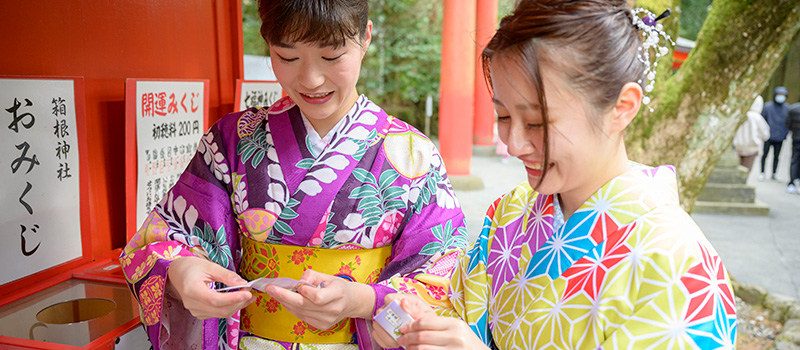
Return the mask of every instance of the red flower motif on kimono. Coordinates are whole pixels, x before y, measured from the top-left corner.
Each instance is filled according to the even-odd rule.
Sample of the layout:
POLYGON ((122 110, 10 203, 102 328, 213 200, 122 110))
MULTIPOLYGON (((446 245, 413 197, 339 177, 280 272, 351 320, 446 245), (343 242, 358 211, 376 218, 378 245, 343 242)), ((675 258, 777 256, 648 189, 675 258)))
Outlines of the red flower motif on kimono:
POLYGON ((251 329, 251 321, 249 313, 247 313, 244 309, 241 316, 241 321, 242 329, 248 330, 251 329))
POLYGON ((268 300, 265 305, 267 312, 272 313, 274 313, 280 309, 280 305, 278 301, 272 298, 269 298, 269 302, 268 300))
POLYGON ((302 337, 305 334, 306 328, 303 321, 299 321, 298 323, 293 326, 293 333, 298 336, 298 338, 302 337))
POLYGON ((304 262, 306 257, 306 256, 303 251, 295 250, 297 251, 294 251, 291 257, 291 261, 296 265, 298 265, 304 262))
POLYGON ((361 259, 359 255, 356 255, 355 258, 356 263, 359 265, 361 264, 361 259))
POLYGON ((339 270, 340 273, 349 276, 353 275, 352 274, 352 270, 350 266, 348 265, 342 265, 339 270))
POLYGON ((309 248, 305 248, 303 249, 303 253, 306 257, 307 256, 311 257, 310 256, 314 255, 314 250, 309 248))

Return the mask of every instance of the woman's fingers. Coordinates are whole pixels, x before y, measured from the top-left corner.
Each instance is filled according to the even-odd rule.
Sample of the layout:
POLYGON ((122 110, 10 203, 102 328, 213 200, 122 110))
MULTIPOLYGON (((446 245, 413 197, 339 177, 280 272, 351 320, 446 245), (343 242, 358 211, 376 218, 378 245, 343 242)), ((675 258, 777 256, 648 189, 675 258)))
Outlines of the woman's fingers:
POLYGON ((401 347, 394 338, 383 329, 381 325, 373 321, 372 326, 373 326, 372 337, 381 347, 385 349, 392 348, 396 348, 401 347))
POLYGON ((339 279, 338 277, 322 273, 309 269, 304 272, 299 281, 307 283, 314 286, 323 286, 328 284, 335 279, 339 279))
POLYGON ((450 320, 456 320, 452 318, 435 316, 435 312, 416 319, 412 322, 401 327, 401 332, 404 333, 420 332, 425 331, 445 331, 455 327, 450 320))
POLYGON ((308 286, 301 287, 298 293, 274 286, 268 286, 265 291, 275 299, 290 312, 307 323, 319 329, 327 329, 343 318, 341 312, 343 309, 342 303, 336 301, 336 291, 326 288, 318 289, 308 286))
POLYGON ((273 298, 277 300, 280 304, 286 307, 293 308, 303 308, 307 303, 306 299, 302 295, 273 285, 269 285, 265 288, 265 292, 273 298))
POLYGON ((235 272, 227 269, 221 266, 211 262, 206 272, 209 280, 206 282, 220 282, 228 286, 235 286, 247 284, 247 281, 245 280, 235 272))
POLYGON ((406 347, 406 349, 431 349, 436 348, 459 349, 486 349, 482 342, 472 331, 466 323, 459 319, 447 317, 442 317, 431 314, 423 317, 409 324, 406 332, 398 339, 398 343, 406 347))
POLYGON ((220 282, 229 285, 239 285, 247 283, 238 274, 214 263, 200 258, 192 257, 178 258, 171 263, 168 272, 168 282, 172 286, 171 290, 177 292, 185 308, 193 315, 198 318, 222 318, 230 316, 256 299, 248 290, 225 293, 219 293, 208 287, 211 282, 220 282))
POLYGON ((435 314, 429 304, 428 304, 420 298, 416 296, 407 294, 398 294, 401 295, 399 302, 401 307, 414 319, 418 319, 430 314, 435 314))

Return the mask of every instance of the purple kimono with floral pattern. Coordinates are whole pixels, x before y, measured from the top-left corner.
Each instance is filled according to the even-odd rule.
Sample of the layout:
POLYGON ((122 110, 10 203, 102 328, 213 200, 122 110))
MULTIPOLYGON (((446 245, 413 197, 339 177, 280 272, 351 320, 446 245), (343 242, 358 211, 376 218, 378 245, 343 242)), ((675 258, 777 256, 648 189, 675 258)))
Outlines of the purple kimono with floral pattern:
MULTIPOLYGON (((200 256, 235 271, 241 259, 239 235, 267 243, 335 249, 371 249, 393 243, 391 258, 373 287, 376 295, 375 309, 382 307, 385 294, 403 290, 427 291, 426 299, 443 301, 440 306, 450 306, 445 291, 459 253, 467 241, 463 214, 449 182, 440 155, 429 139, 408 124, 390 116, 364 96, 360 96, 355 105, 328 135, 320 139, 293 101, 287 97, 267 108, 253 109, 226 115, 203 136, 195 156, 176 184, 153 210, 124 250, 120 260, 131 289, 140 303, 142 320, 155 349, 237 349, 239 345, 239 313, 228 319, 197 320, 173 297, 164 291, 170 261, 183 256, 200 256)), ((372 348, 366 322, 361 318, 356 321, 359 348, 372 348)), ((288 348, 292 345, 280 342, 281 347, 288 348)))

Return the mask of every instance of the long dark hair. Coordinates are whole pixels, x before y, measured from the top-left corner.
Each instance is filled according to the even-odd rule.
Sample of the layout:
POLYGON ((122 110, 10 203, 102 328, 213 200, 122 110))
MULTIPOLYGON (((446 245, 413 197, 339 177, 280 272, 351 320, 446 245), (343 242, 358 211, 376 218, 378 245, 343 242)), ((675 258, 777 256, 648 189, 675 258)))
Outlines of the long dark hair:
POLYGON ((345 45, 347 39, 353 40, 360 44, 365 37, 369 9, 367 0, 260 0, 258 12, 262 22, 260 31, 262 36, 267 43, 273 45, 286 45, 293 42, 314 43, 324 46, 340 47, 345 45))
MULTIPOLYGON (((501 20, 498 30, 482 53, 482 66, 492 95, 491 62, 493 58, 505 58, 509 64, 517 64, 522 71, 528 73, 526 77, 538 93, 537 99, 543 121, 544 172, 545 177, 549 166, 549 118, 540 66, 543 61, 550 68, 557 69, 565 77, 569 87, 574 89, 586 100, 591 113, 603 112, 613 107, 623 86, 630 82, 641 83, 645 66, 637 56, 641 43, 639 32, 632 24, 632 15, 624 0, 520 0, 514 12, 501 20)), ((589 118, 595 126, 601 121, 597 118, 589 118)), ((536 186, 541 186, 544 175, 536 186)))

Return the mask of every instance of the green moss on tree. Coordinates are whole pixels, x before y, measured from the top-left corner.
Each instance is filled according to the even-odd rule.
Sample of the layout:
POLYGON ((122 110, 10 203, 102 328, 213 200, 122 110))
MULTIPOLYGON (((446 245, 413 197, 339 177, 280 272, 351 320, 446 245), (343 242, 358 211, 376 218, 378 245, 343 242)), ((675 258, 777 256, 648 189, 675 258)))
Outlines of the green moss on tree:
POLYGON ((778 0, 735 0, 723 1, 717 0, 713 6, 698 36, 696 46, 683 66, 672 76, 658 82, 650 107, 655 109, 643 108, 625 138, 630 158, 646 164, 674 164, 678 170, 681 204, 689 212, 723 151, 729 146, 734 133, 743 120, 754 98, 765 86, 800 27, 800 1, 778 0))

